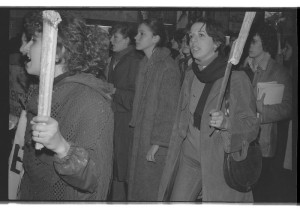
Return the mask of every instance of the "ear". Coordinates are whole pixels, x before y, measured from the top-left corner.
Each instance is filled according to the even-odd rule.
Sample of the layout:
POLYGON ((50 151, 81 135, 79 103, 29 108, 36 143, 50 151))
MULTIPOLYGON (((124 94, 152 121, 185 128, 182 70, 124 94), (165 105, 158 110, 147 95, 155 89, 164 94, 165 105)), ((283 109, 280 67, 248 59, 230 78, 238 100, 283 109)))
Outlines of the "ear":
POLYGON ((55 61, 56 64, 60 63, 64 63, 64 61, 65 61, 63 57, 65 52, 66 51, 64 46, 60 47, 57 47, 55 61))
POLYGON ((214 51, 216 51, 221 44, 221 42, 217 41, 218 42, 214 42, 214 51))
POLYGON ((155 44, 157 44, 159 42, 160 38, 160 36, 158 35, 154 35, 152 39, 155 44))
POLYGON ((130 38, 128 37, 126 38, 125 39, 127 46, 130 44, 130 38))

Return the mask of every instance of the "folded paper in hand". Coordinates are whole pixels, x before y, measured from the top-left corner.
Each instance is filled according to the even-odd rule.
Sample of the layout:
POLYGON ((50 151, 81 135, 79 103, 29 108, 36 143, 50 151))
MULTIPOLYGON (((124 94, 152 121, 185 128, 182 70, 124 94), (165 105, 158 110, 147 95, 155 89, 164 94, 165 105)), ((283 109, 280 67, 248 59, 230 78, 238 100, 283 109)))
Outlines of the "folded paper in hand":
POLYGON ((261 98, 264 93, 266 94, 264 100, 264 105, 270 105, 279 104, 283 101, 282 100, 284 89, 284 85, 282 84, 278 84, 277 82, 273 81, 271 82, 259 82, 257 85, 257 100, 261 99, 261 98))

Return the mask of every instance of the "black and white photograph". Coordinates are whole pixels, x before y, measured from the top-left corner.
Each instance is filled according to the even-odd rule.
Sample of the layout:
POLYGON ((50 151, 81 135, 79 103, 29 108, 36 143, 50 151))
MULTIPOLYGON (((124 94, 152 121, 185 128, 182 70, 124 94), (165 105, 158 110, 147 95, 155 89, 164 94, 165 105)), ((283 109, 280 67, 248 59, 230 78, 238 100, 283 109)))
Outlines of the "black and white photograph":
POLYGON ((287 7, 234 6, 201 6, 201 1, 194 6, 143 6, 141 1, 138 6, 0 6, 7 33, 3 49, 7 55, 3 72, 7 72, 6 88, 7 104, 5 127, 9 121, 9 130, 2 142, 7 142, 1 151, 5 161, 2 181, 1 202, 11 204, 99 203, 115 205, 156 204, 173 206, 180 203, 197 205, 200 211, 204 204, 257 205, 298 205, 297 190, 298 118, 298 47, 297 6, 287 7))

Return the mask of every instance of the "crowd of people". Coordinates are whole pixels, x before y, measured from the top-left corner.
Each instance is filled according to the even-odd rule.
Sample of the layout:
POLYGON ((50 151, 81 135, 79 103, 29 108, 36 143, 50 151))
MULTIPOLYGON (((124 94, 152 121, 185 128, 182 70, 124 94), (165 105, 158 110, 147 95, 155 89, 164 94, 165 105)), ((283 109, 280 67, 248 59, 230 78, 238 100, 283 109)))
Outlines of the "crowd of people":
MULTIPOLYGON (((224 30, 221 24, 213 20, 205 19, 197 19, 184 29, 176 31, 172 39, 168 38, 163 21, 153 18, 143 20, 136 29, 130 24, 118 24, 112 27, 109 33, 99 27, 86 25, 83 19, 77 17, 70 11, 58 11, 62 19, 58 26, 58 30, 51 112, 50 117, 38 116, 38 100, 39 92, 38 79, 40 75, 43 35, 43 21, 42 10, 38 10, 25 15, 20 51, 26 59, 22 62, 27 73, 31 76, 26 89, 26 98, 21 102, 26 112, 26 127, 24 140, 23 173, 16 199, 34 201, 59 200, 141 202, 168 201, 237 202, 269 202, 280 201, 280 191, 275 198, 272 189, 276 183, 275 157, 282 149, 278 150, 279 143, 277 135, 288 129, 278 127, 280 122, 292 120, 292 97, 291 64, 292 46, 288 39, 284 46, 284 63, 280 64, 275 60, 277 49, 276 30, 264 23, 252 29, 248 38, 251 42, 249 49, 244 49, 249 55, 241 65, 232 70, 229 80, 230 84, 226 101, 222 101, 221 108, 216 108, 221 86, 228 60, 228 52, 224 30), (259 143, 263 158, 260 178, 250 191, 244 192, 238 191, 227 184, 223 172, 224 154, 240 153, 255 142, 259 143), (264 94, 260 99, 257 90, 258 82, 274 82, 284 85, 284 90, 281 103, 272 105, 264 104, 264 94), (37 142, 45 146, 40 150, 34 149, 37 142)), ((15 118, 21 114, 13 114, 15 118)))

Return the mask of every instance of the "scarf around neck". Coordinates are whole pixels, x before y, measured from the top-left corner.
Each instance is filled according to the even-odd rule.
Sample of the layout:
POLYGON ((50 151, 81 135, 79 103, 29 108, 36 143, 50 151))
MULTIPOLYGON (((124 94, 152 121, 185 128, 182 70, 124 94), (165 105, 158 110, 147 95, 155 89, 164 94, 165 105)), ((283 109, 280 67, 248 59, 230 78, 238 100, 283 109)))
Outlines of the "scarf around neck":
POLYGON ((198 129, 200 130, 200 126, 202 115, 204 108, 207 99, 211 89, 215 81, 223 77, 225 73, 225 71, 227 64, 227 58, 226 58, 222 56, 218 56, 201 71, 200 70, 197 63, 193 62, 192 64, 192 68, 194 73, 199 81, 206 84, 205 85, 201 95, 194 113, 194 126, 198 129))

